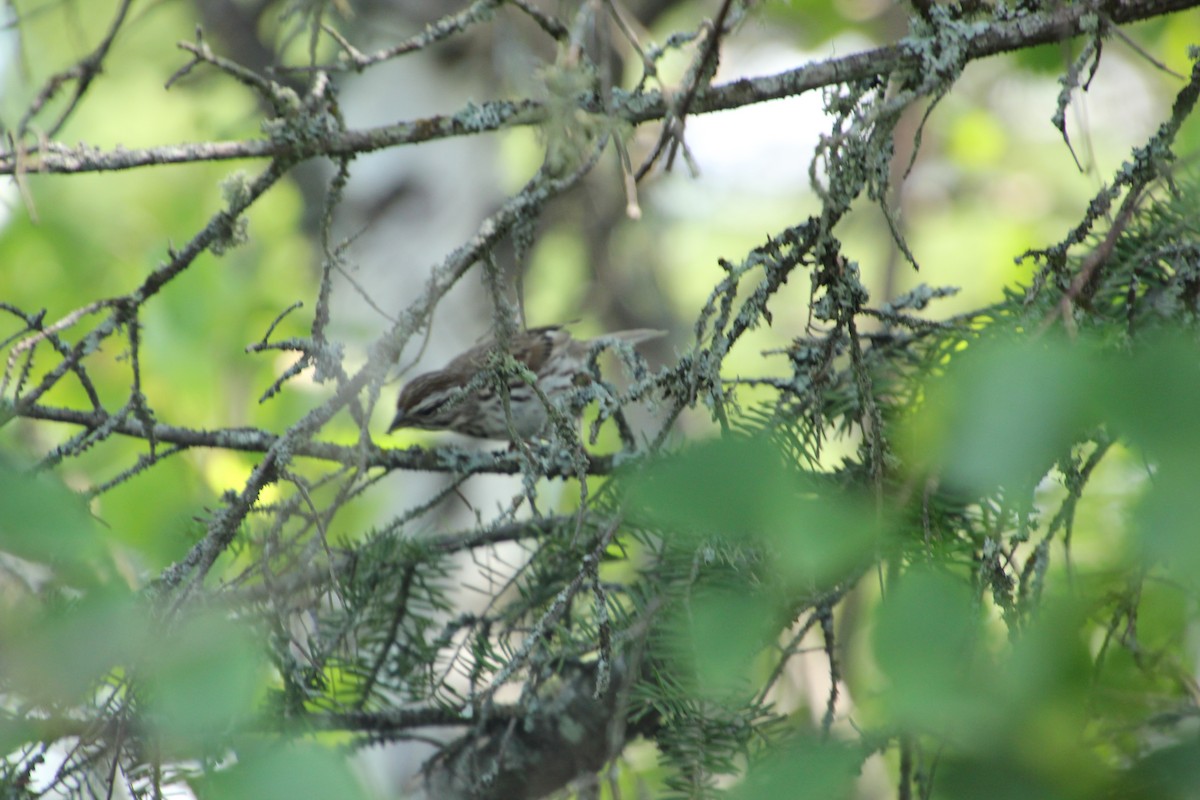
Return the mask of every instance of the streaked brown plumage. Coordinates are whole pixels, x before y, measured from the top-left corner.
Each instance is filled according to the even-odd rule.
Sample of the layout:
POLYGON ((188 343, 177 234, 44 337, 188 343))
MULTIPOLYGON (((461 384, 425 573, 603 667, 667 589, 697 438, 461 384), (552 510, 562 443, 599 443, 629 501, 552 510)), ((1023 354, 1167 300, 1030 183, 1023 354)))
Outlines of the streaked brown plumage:
MULTIPOLYGON (((482 438, 501 439, 512 438, 502 399, 489 382, 463 398, 459 393, 487 366, 489 354, 497 347, 494 339, 490 339, 458 355, 442 369, 416 376, 403 388, 397 402, 397 412, 387 432, 407 427, 434 430, 444 429, 482 438)), ((587 377, 586 359, 596 343, 623 341, 633 344, 662 336, 664 331, 645 329, 620 331, 590 340, 576 340, 560 326, 547 326, 514 333, 509 343, 512 356, 536 376, 536 386, 550 401, 563 396, 587 377)), ((520 439, 531 439, 544 432, 548 418, 544 403, 528 384, 514 377, 509 382, 509 405, 512 427, 520 439)))

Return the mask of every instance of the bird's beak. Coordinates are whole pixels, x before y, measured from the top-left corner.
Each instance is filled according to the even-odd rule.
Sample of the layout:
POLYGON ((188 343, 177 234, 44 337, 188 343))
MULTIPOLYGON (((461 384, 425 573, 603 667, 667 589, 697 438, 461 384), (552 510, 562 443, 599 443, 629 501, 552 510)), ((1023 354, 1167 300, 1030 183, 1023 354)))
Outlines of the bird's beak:
POLYGON ((398 410, 387 431, 388 435, 401 428, 407 427, 407 423, 402 410, 398 410))

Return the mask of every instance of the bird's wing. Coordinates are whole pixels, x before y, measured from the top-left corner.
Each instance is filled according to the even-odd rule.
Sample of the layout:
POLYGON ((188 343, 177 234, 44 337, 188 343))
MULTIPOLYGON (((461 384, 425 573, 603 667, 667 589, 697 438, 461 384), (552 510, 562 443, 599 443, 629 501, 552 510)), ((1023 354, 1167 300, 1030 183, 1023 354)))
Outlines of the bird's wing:
MULTIPOLYGON (((556 337, 569 335, 562 331, 561 326, 549 325, 514 333, 510 342, 510 348, 515 359, 523 363, 533 372, 537 374, 551 353, 556 337)), ((465 371, 473 374, 486 366, 488 355, 495 347, 495 338, 490 336, 485 340, 464 352, 452 360, 445 369, 449 371, 465 371)))

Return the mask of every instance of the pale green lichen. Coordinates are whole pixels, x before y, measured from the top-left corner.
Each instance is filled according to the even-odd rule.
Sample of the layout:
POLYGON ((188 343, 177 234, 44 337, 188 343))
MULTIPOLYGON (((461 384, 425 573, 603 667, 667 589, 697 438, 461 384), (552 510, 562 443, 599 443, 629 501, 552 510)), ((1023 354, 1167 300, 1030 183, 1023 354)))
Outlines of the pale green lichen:
POLYGON ((613 132, 613 123, 607 115, 589 113, 580 106, 580 100, 595 91, 597 77, 591 65, 581 62, 571 64, 563 57, 556 63, 545 67, 538 73, 547 94, 544 103, 545 117, 539 129, 545 148, 545 169, 549 175, 565 175, 578 168, 590 151, 593 143, 599 138, 613 132))

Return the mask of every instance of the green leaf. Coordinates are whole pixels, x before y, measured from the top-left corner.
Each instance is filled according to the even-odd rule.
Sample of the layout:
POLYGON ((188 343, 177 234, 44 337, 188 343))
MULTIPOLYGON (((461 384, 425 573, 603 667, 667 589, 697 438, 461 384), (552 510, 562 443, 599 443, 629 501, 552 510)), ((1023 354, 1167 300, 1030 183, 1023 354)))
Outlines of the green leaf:
POLYGON ((1110 361, 1107 386, 1097 399, 1114 419, 1119 433, 1145 449, 1154 460, 1193 468, 1200 443, 1200 424, 1195 415, 1196 398, 1200 396, 1200 350, 1191 337, 1173 332, 1146 337, 1132 354, 1110 361))
POLYGON ((263 682, 265 660, 251 632, 245 626, 210 613, 183 619, 162 642, 157 640, 147 662, 139 672, 145 677, 140 683, 147 708, 167 742, 183 746, 222 733, 254 712, 256 695, 263 682))
POLYGON ((1083 605, 1055 598, 1044 601, 1037 614, 1024 625, 1015 639, 1005 662, 999 686, 1004 693, 1004 704, 1007 709, 1020 717, 1013 725, 1022 725, 1035 713, 1057 703, 1081 714, 1086 700, 1084 693, 1093 677, 1091 673, 1091 659, 1084 643, 1083 632, 1087 619, 1083 605))
POLYGON ((780 501, 794 499, 799 484, 781 461, 778 451, 765 439, 730 436, 701 443, 660 461, 640 473, 632 494, 633 503, 655 524, 700 537, 714 535, 759 531, 772 524, 780 501))
POLYGON ((1200 786, 1200 741, 1191 735, 1186 741, 1163 747, 1150 753, 1139 761, 1123 776, 1117 793, 1111 796, 1122 798, 1153 798, 1157 800, 1186 800, 1196 797, 1200 786))
POLYGON ((1149 567, 1164 566, 1176 578, 1194 586, 1200 573, 1200 538, 1197 534, 1197 522, 1200 518, 1200 495, 1196 486, 1196 473, 1194 469, 1183 469, 1173 463, 1159 470, 1137 505, 1134 519, 1140 538, 1144 563, 1149 567))
POLYGON ((765 439, 732 436, 705 442, 659 462, 639 473, 631 492, 631 516, 696 539, 719 536, 767 546, 774 558, 773 565, 787 579, 804 584, 824 584, 842 577, 850 568, 872 555, 879 532, 872 505, 789 465, 775 445, 765 439))
POLYGON ((689 618, 690 645, 694 656, 700 691, 711 696, 720 696, 749 685, 754 659, 767 643, 772 642, 780 627, 774 608, 767 598, 754 592, 716 589, 704 591, 691 602, 689 618))
MULTIPOLYGON (((1037 770, 1029 768, 1010 752, 998 751, 975 758, 963 758, 955 755, 939 760, 937 784, 939 791, 936 796, 953 799, 988 800, 1071 800, 1105 796, 1087 793, 1092 781, 1084 779, 1097 777, 1094 772, 1090 775, 1076 774, 1076 785, 1062 785, 1037 770)), ((1050 751, 1061 753, 1067 749, 1061 743, 1050 751)))
POLYGON ((199 800, 296 800, 300 798, 336 798, 340 800, 366 800, 367 796, 352 774, 344 759, 327 749, 310 744, 296 744, 278 747, 244 748, 238 751, 238 762, 228 769, 211 773, 193 784, 199 800))
POLYGON ((70 583, 82 586, 92 585, 107 579, 112 573, 112 563, 104 538, 99 535, 83 501, 49 474, 26 474, 0 462, 0 507, 5 511, 0 517, 0 549, 25 559, 48 565, 70 583))
POLYGON ((129 662, 133 654, 141 652, 149 635, 146 618, 128 595, 119 591, 95 591, 74 602, 45 608, 9 609, 0 623, 0 673, 23 693, 39 702, 53 704, 78 702, 88 695, 97 683, 116 668, 129 662))
POLYGON ((943 573, 917 569, 906 574, 887 595, 879 611, 874 636, 876 658, 890 682, 883 698, 893 717, 903 725, 920 730, 944 731, 952 727, 959 734, 990 715, 987 697, 978 690, 987 680, 979 650, 980 627, 975 603, 969 589, 963 582, 943 573))
POLYGON ((954 359, 944 378, 930 385, 928 399, 917 418, 910 446, 917 461, 941 467, 948 482, 975 490, 989 491, 998 485, 1027 486, 1037 482, 1069 447, 1097 422, 1092 400, 1102 385, 1091 347, 1046 338, 1036 342, 986 342, 975 345, 954 359))
POLYGON ((854 796, 853 789, 864 756, 861 752, 834 741, 820 741, 814 738, 804 737, 772 750, 769 755, 752 764, 745 780, 730 795, 736 800, 835 800, 854 796))

